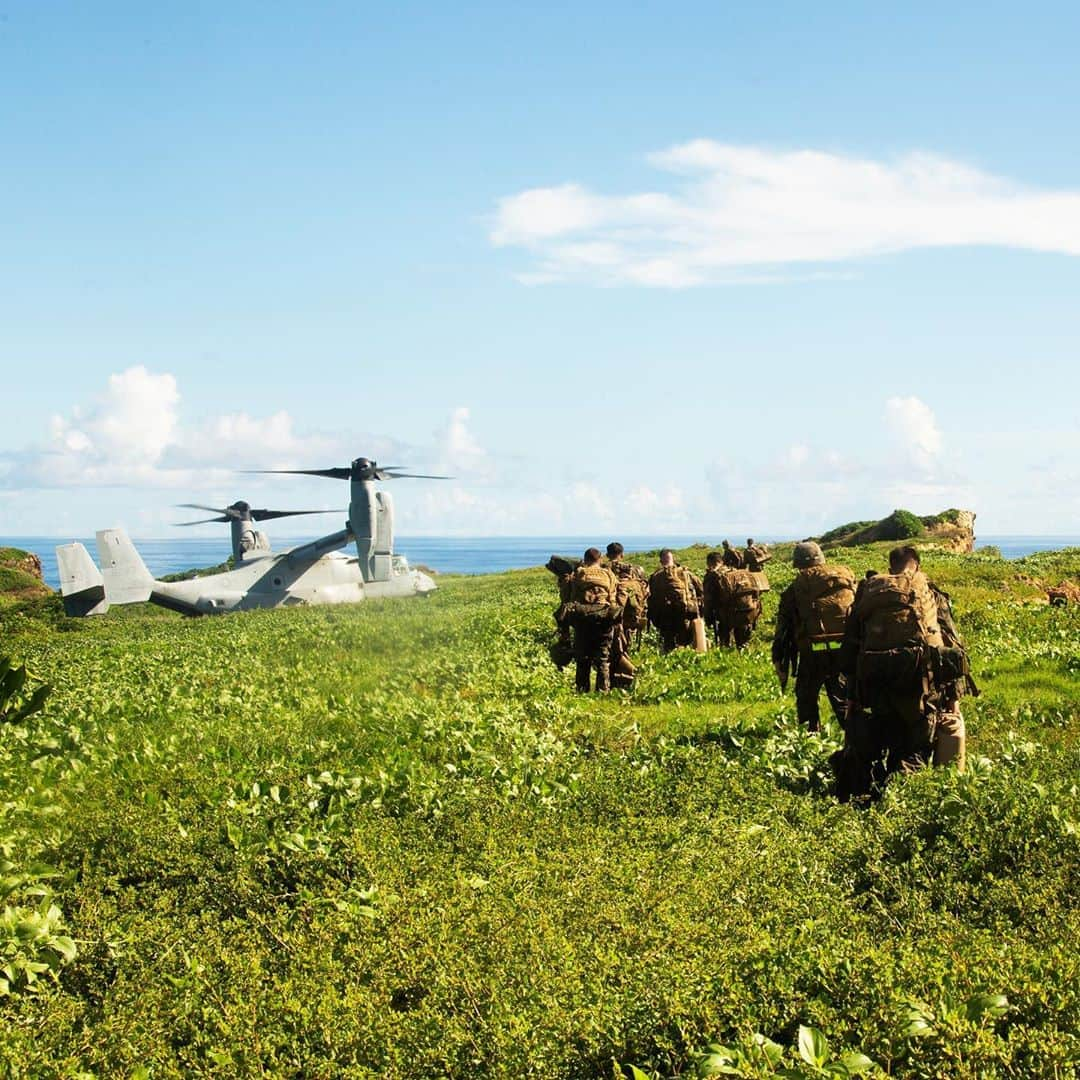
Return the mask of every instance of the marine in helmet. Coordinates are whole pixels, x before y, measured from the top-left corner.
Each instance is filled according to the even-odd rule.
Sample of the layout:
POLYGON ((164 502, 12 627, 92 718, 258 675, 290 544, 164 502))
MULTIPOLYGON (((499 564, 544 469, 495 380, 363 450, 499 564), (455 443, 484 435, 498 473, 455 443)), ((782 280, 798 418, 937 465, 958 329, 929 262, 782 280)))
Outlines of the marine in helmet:
POLYGON ((792 562, 798 574, 781 595, 772 647, 772 660, 782 689, 786 687, 790 672, 794 673, 796 705, 799 720, 811 733, 820 729, 819 696, 823 688, 838 720, 844 722, 846 697, 841 673, 840 654, 846 619, 854 601, 855 581, 852 571, 844 565, 827 563, 819 545, 811 540, 795 544, 792 562))
MULTIPOLYGON (((620 647, 628 652, 635 643, 640 644, 647 622, 648 579, 641 567, 627 561, 624 557, 624 546, 613 540, 606 548, 608 566, 618 579, 620 588, 620 602, 623 607, 621 645, 619 641, 620 633, 617 627, 615 645, 617 652, 620 647)), ((613 673, 617 665, 613 664, 613 673)))
POLYGON ((745 568, 755 573, 763 572, 766 563, 771 559, 772 555, 765 544, 756 544, 753 538, 748 538, 742 556, 745 568))
POLYGON ((904 545, 889 552, 889 573, 870 576, 861 584, 846 629, 842 658, 848 697, 847 739, 837 769, 837 795, 842 799, 854 796, 876 796, 891 773, 914 771, 930 763, 953 764, 963 771, 966 735, 958 699, 967 693, 979 693, 970 674, 965 647, 955 624, 948 595, 932 584, 922 571, 918 550, 904 545))
POLYGON ((724 565, 733 569, 739 569, 743 567, 743 560, 738 551, 732 548, 729 541, 726 538, 722 543, 722 560, 724 565))
POLYGON ((612 571, 601 564, 601 553, 596 547, 585 550, 581 565, 574 570, 570 583, 574 653, 576 664, 576 687, 579 692, 589 692, 592 670, 596 671, 595 687, 596 691, 608 691, 611 686, 611 650, 615 627, 622 613, 618 598, 619 590, 618 580, 612 571))

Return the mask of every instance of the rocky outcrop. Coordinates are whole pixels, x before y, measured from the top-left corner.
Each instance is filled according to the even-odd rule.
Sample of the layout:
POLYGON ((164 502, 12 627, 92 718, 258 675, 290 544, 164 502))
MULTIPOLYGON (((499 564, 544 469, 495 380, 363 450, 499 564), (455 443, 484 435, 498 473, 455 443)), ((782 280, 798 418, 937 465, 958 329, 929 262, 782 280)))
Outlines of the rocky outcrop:
POLYGON ((974 512, 953 508, 935 515, 920 517, 907 510, 898 509, 877 522, 862 521, 849 523, 833 529, 815 539, 824 546, 856 546, 882 541, 921 540, 953 552, 968 553, 974 551, 974 525, 976 516, 974 512))
POLYGON ((44 582, 40 558, 35 554, 17 548, 3 547, 0 550, 0 612, 15 609, 51 595, 52 591, 44 582))
POLYGON ((11 567, 44 582, 43 569, 40 557, 36 553, 26 552, 20 552, 21 557, 6 563, 11 567))
POLYGON ((974 551, 976 513, 970 511, 953 509, 931 518, 922 519, 926 529, 926 537, 948 550, 963 553, 970 553, 974 551))

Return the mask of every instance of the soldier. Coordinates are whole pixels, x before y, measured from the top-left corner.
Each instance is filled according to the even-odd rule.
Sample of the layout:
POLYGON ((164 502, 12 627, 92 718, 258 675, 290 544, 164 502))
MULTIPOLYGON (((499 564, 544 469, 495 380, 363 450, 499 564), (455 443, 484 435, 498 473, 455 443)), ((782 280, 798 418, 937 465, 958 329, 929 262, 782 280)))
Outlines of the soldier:
POLYGON ((703 596, 703 583, 687 569, 676 564, 672 550, 665 548, 660 552, 660 567, 649 579, 648 613, 650 622, 658 629, 661 640, 661 652, 668 652, 677 647, 694 645, 694 620, 698 618, 703 596))
POLYGON ((938 659, 936 674, 937 708, 933 749, 933 765, 955 764, 958 772, 964 772, 966 765, 966 730, 958 699, 967 694, 978 697, 980 692, 972 677, 966 647, 956 625, 951 606, 951 598, 930 580, 929 585, 935 599, 944 648, 938 659))
POLYGON ((786 688, 790 670, 796 674, 795 693, 798 719, 811 733, 820 730, 819 695, 823 687, 838 720, 844 724, 845 696, 841 674, 840 653, 846 619, 854 600, 855 582, 853 573, 845 566, 827 564, 819 546, 810 540, 794 545, 793 564, 798 572, 795 579, 781 595, 772 648, 772 660, 782 689, 786 688))
POLYGON ((717 645, 745 648, 762 611, 760 582, 757 575, 746 569, 732 569, 723 566, 721 554, 714 552, 707 556, 707 572, 704 584, 704 613, 706 625, 714 627, 717 645))
POLYGON ((965 691, 977 692, 969 670, 963 644, 956 629, 947 595, 932 586, 922 571, 917 551, 909 546, 894 548, 889 555, 889 573, 869 577, 862 583, 845 632, 842 665, 847 678, 849 728, 845 745, 846 771, 838 771, 838 797, 876 796, 891 773, 917 771, 933 760, 963 767, 964 731, 957 700, 965 691))
POLYGON ((550 647, 550 655, 560 671, 567 666, 574 656, 570 620, 571 582, 574 571, 580 564, 578 560, 567 558, 553 554, 545 566, 556 578, 560 602, 554 613, 554 618, 558 632, 557 641, 550 647))
POLYGON ((617 601, 622 611, 622 616, 613 628, 611 659, 611 687, 626 690, 632 689, 636 671, 629 657, 636 633, 638 645, 647 622, 647 581, 641 568, 625 561, 623 557, 624 549, 622 543, 610 542, 606 548, 608 565, 618 582, 617 601))
POLYGON ((648 581, 643 568, 625 561, 623 544, 614 541, 606 546, 609 567, 619 580, 623 610, 622 628, 627 652, 634 643, 640 644, 643 633, 648 621, 647 607, 648 593, 648 581))
POLYGON ((725 566, 735 569, 740 569, 743 565, 743 560, 739 553, 731 547, 730 542, 725 539, 722 543, 722 560, 725 566))
POLYGON ((746 547, 742 555, 743 562, 746 568, 752 572, 759 573, 764 571, 764 566, 772 557, 766 545, 762 544, 755 544, 753 538, 748 538, 746 547))
POLYGON ((596 674, 595 689, 599 692, 610 690, 611 681, 610 665, 613 634, 615 625, 621 617, 621 608, 618 602, 618 582, 612 571, 601 565, 601 554, 597 548, 589 548, 584 554, 582 563, 573 573, 570 584, 574 649, 576 664, 576 687, 579 692, 589 692, 591 672, 595 666, 596 674))
POLYGON ((712 629, 717 647, 723 647, 732 644, 733 635, 732 628, 724 622, 721 599, 722 585, 722 578, 725 573, 721 553, 714 551, 706 556, 706 572, 703 582, 703 596, 702 613, 707 629, 712 629))

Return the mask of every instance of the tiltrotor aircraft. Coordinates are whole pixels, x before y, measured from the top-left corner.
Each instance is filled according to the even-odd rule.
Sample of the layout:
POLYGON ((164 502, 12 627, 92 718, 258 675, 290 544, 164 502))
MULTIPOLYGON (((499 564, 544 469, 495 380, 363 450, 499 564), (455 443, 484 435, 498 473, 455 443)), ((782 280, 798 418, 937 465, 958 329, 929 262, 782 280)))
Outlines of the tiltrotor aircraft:
POLYGON ((393 505, 389 493, 375 489, 375 481, 403 478, 445 479, 449 477, 407 473, 396 467, 381 467, 366 458, 357 458, 347 467, 313 470, 258 470, 262 472, 300 474, 350 480, 351 495, 346 524, 342 530, 280 553, 271 552, 267 536, 254 528, 254 522, 293 515, 326 512, 252 510, 248 503, 237 502, 222 510, 193 504, 184 505, 212 511, 219 516, 183 525, 215 521, 231 523, 235 569, 189 580, 166 582, 154 579, 123 529, 108 529, 96 533, 100 571, 80 542, 56 548, 65 611, 72 616, 103 614, 112 605, 148 601, 188 615, 215 614, 238 610, 307 604, 350 603, 372 598, 426 595, 437 587, 426 573, 410 569, 405 556, 393 552, 393 505), (354 544, 356 556, 339 550, 354 544))

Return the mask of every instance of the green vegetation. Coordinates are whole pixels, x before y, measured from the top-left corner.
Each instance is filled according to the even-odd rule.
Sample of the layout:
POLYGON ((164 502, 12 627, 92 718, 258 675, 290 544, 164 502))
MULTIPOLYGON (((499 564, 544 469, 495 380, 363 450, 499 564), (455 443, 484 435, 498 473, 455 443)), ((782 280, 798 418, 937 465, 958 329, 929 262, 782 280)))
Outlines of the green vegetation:
MULTIPOLYGON (((966 704, 971 768, 900 779, 871 810, 840 806, 828 796, 827 758, 839 735, 806 736, 771 674, 766 641, 780 590, 790 579, 790 546, 778 548, 764 622, 748 652, 659 655, 647 644, 635 694, 580 698, 547 658, 555 582, 541 569, 474 579, 445 578, 431 600, 250 613, 200 621, 130 608, 97 620, 8 620, 5 649, 29 665, 20 695, 51 683, 45 707, 0 724, 0 978, 0 1076, 598 1077, 722 1075, 1075 1076, 1080 1060, 1080 608, 1050 608, 1034 582, 1080 575, 1080 549, 1010 562, 928 551, 926 568, 952 595, 984 695, 966 704)), ((886 543, 843 552, 856 574, 883 564, 886 543)), ((700 571, 703 547, 683 554, 700 571)))
POLYGON ((232 555, 225 562, 211 567, 203 568, 194 568, 161 576, 160 580, 168 582, 184 581, 222 573, 235 569, 236 561, 232 555))
POLYGON ((48 605, 52 592, 43 582, 36 572, 37 566, 35 557, 23 550, 10 547, 0 547, 0 617, 20 613, 38 613, 48 605))
POLYGON ((873 521, 861 521, 857 522, 850 522, 833 528, 815 539, 822 545, 829 545, 839 543, 849 538, 855 534, 863 531, 877 524, 873 521))
POLYGON ((820 544, 827 546, 863 546, 882 541, 899 541, 924 537, 928 532, 942 537, 951 538, 966 534, 961 527, 962 510, 949 509, 935 515, 920 517, 905 509, 897 509, 879 521, 850 522, 831 529, 816 539, 820 544))
POLYGON ((867 541, 889 540, 894 541, 917 538, 925 532, 924 525, 920 518, 909 511, 897 509, 877 524, 876 534, 872 537, 866 537, 867 541))
POLYGON ((921 523, 928 528, 944 525, 955 525, 959 523, 961 513, 958 509, 952 508, 935 515, 925 516, 920 518, 921 523))

